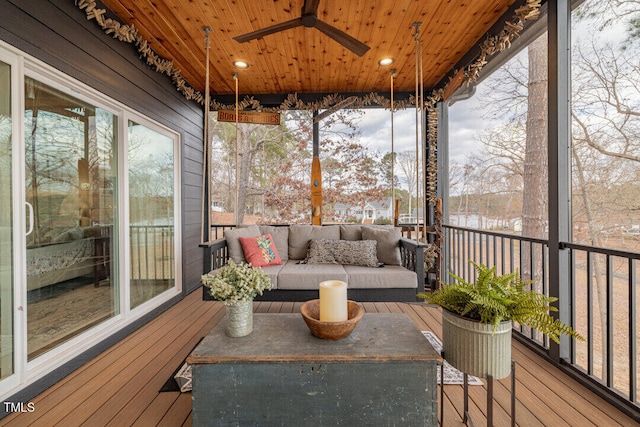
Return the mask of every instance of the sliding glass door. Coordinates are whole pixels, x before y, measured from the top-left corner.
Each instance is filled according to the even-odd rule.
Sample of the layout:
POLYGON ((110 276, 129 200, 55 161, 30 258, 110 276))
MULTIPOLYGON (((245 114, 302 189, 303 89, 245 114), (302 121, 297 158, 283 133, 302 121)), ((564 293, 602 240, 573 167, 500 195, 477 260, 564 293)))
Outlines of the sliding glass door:
POLYGON ((117 150, 117 117, 111 113, 67 94, 33 78, 25 77, 25 190, 28 222, 31 226, 26 234, 27 302, 27 338, 28 361, 33 359, 75 336, 119 313, 119 293, 113 266, 117 218, 116 202, 117 150))
POLYGON ((5 48, 0 40, 0 399, 10 396, 93 347, 181 293, 180 236, 179 183, 180 147, 179 134, 81 83, 5 48))
POLYGON ((15 372, 14 318, 13 267, 14 256, 12 243, 13 239, 13 211, 11 202, 13 193, 12 188, 12 125, 11 102, 12 98, 11 89, 11 66, 0 60, 0 200, 2 205, 0 209, 0 379, 4 379, 15 372))

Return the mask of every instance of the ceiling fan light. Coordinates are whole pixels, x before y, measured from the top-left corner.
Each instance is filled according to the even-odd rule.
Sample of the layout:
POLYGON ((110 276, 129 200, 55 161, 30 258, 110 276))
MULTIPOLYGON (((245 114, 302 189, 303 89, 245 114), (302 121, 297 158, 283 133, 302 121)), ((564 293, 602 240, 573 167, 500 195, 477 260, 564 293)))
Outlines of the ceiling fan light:
POLYGON ((233 65, 237 68, 241 69, 245 69, 249 67, 249 65, 247 62, 239 60, 237 60, 233 62, 233 65))
POLYGON ((381 66, 386 66, 391 65, 394 61, 394 59, 389 57, 386 57, 379 60, 378 63, 381 66))

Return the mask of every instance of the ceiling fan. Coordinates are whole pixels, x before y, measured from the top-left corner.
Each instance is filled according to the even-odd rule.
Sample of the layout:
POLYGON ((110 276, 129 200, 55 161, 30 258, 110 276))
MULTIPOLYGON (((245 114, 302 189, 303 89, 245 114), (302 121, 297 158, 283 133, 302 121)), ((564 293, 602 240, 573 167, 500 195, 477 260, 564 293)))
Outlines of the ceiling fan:
POLYGON ((316 28, 359 56, 363 56, 371 47, 340 30, 318 19, 317 14, 320 0, 305 0, 301 12, 301 17, 284 22, 239 36, 233 38, 235 40, 242 43, 269 35, 274 33, 301 26, 309 28, 316 28))

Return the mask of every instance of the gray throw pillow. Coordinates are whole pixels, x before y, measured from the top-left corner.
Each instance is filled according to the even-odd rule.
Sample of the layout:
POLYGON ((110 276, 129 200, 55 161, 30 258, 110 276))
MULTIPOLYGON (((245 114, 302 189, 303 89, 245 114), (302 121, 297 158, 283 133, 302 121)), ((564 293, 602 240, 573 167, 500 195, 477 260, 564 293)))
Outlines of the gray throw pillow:
POLYGON ((289 259, 298 260, 306 259, 310 239, 327 239, 340 240, 340 229, 338 225, 326 226, 318 226, 297 224, 295 225, 291 225, 289 232, 289 259))
POLYGON ((377 243, 377 256, 379 261, 388 265, 401 265, 401 256, 399 243, 401 235, 401 228, 379 227, 362 227, 362 236, 363 240, 375 240, 377 243))
POLYGON ((357 265, 371 267, 377 267, 380 265, 377 258, 376 251, 376 242, 372 240, 349 241, 343 240, 312 239, 309 244, 307 260, 307 264, 338 264, 357 265))

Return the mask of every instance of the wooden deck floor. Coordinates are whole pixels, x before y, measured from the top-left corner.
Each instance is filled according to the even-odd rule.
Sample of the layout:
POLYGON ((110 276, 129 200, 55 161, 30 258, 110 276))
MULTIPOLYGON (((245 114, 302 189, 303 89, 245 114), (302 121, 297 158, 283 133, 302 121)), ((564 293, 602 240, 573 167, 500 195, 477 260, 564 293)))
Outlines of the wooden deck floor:
MULTIPOLYGON (((156 426, 191 426, 191 393, 158 392, 162 385, 195 345, 225 314, 222 303, 201 301, 201 292, 195 292, 184 300, 113 347, 103 353, 32 400, 36 411, 28 413, 13 414, 1 420, 0 425, 39 426, 156 426)), ((565 375, 522 345, 514 341, 513 357, 517 364, 517 426, 628 426, 637 425, 634 421, 565 375)), ((441 336, 441 318, 439 309, 422 304, 390 303, 363 303, 367 312, 404 312, 411 318, 420 330, 430 330, 441 336)), ((462 426, 463 387, 458 385, 445 385, 445 426, 462 426)), ((510 382, 508 378, 494 384, 494 422, 496 426, 509 426, 510 382)), ((470 414, 476 426, 486 425, 486 391, 484 386, 470 386, 470 414)), ((254 311, 280 313, 298 312, 301 303, 281 302, 261 302, 254 305, 254 311)))

